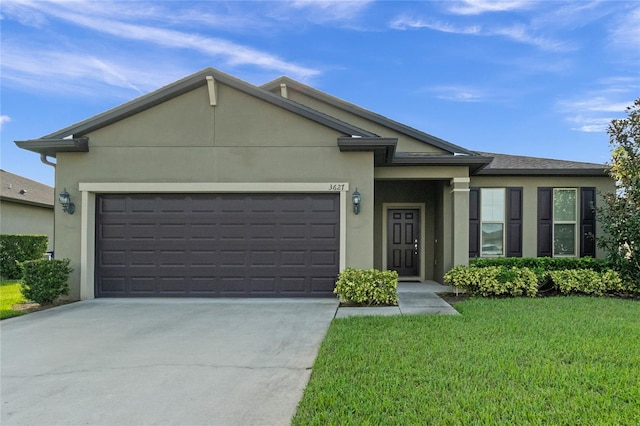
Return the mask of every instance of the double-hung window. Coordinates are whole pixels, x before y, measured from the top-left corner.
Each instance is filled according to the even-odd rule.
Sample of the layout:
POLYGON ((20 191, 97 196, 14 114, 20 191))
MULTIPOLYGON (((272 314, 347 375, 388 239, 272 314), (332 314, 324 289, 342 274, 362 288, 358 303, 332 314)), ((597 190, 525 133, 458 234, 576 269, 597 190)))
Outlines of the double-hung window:
POLYGON ((568 257, 577 256, 577 190, 574 188, 555 188, 553 191, 553 256, 566 256, 568 257))
POLYGON ((505 188, 482 188, 480 194, 481 256, 504 256, 505 226, 505 188))

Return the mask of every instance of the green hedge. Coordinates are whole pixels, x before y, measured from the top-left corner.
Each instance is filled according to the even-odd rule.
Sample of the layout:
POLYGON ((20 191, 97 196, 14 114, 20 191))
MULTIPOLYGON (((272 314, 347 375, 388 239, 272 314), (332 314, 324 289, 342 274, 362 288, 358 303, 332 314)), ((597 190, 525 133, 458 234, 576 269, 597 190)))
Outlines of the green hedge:
POLYGON ((31 260, 42 259, 47 249, 48 243, 48 237, 45 235, 0 235, 0 279, 4 280, 11 279, 20 279, 22 272, 19 263, 31 260))
POLYGON ((56 300, 59 296, 69 294, 68 278, 73 269, 69 267, 70 259, 52 260, 47 260, 40 259, 22 263, 23 274, 21 288, 22 293, 25 298, 42 305, 51 303, 56 300))
POLYGON ((631 293, 635 291, 633 286, 627 283, 625 284, 618 273, 613 270, 598 271, 590 269, 571 269, 545 272, 537 275, 531 268, 523 267, 489 266, 481 267, 475 265, 471 266, 457 266, 445 274, 444 279, 445 283, 463 289, 472 295, 487 296, 536 296, 539 291, 541 276, 543 281, 548 281, 551 289, 563 294, 585 294, 598 296, 607 293, 631 293))
POLYGON ((398 305, 397 294, 398 275, 396 271, 381 271, 374 269, 365 270, 352 268, 348 268, 339 274, 334 293, 338 295, 343 302, 352 303, 360 305, 398 305))
POLYGON ((520 268, 516 267, 496 266, 479 267, 473 266, 469 267, 463 266, 457 266, 445 274, 444 279, 445 283, 465 290, 473 295, 488 296, 526 296, 533 297, 537 295, 538 291, 538 279, 535 273, 531 269, 524 267, 520 268))
POLYGON ((470 266, 483 267, 491 266, 524 267, 531 269, 540 269, 546 271, 570 270, 579 269, 587 269, 599 272, 603 272, 610 269, 610 265, 605 261, 589 257, 577 258, 552 258, 548 257, 532 258, 503 257, 501 258, 478 258, 470 260, 470 266))
POLYGON ((549 274, 557 290, 564 294, 580 293, 600 296, 607 292, 612 292, 629 291, 616 271, 611 270, 603 272, 599 272, 587 269, 577 269, 575 270, 551 271, 549 274))

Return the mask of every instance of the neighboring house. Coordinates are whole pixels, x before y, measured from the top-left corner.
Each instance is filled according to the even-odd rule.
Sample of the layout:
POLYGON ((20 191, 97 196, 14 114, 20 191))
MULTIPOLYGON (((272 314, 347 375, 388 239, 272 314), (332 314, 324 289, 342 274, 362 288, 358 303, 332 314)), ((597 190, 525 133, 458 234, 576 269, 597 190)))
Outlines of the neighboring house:
POLYGON ((54 219, 54 188, 0 169, 0 234, 29 234, 46 235, 48 239, 48 250, 53 251, 54 219))
POLYGON ((610 191, 615 188, 603 165, 475 152, 422 132, 284 77, 258 87, 209 67, 161 89, 39 139, 15 142, 22 148, 56 159, 56 192, 66 187, 77 207, 73 216, 56 209, 56 256, 72 258, 71 296, 75 298, 169 296, 331 296, 337 273, 346 267, 396 269, 404 280, 441 280, 446 271, 476 256, 603 256, 587 234, 600 232, 591 209, 599 191, 610 191), (356 189, 361 198, 357 215, 352 200, 356 189))

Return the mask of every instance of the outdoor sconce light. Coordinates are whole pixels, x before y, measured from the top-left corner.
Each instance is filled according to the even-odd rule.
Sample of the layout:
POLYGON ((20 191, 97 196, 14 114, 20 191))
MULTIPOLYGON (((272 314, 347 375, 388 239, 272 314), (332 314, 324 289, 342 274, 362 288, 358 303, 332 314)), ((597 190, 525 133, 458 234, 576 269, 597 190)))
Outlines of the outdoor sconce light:
POLYGON ((352 196, 353 210, 354 214, 358 214, 360 211, 361 195, 358 190, 357 187, 352 196))
POLYGON ((72 215, 75 211, 75 204, 71 202, 70 195, 65 188, 62 193, 59 194, 59 201, 63 208, 63 211, 72 215))

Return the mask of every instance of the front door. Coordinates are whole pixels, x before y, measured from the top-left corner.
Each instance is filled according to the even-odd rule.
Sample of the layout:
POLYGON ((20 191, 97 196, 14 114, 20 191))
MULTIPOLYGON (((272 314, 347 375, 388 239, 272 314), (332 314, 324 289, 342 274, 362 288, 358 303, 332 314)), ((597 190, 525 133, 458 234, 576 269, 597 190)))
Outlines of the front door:
POLYGON ((420 243, 419 238, 420 234, 419 227, 419 221, 420 213, 419 209, 388 209, 388 218, 387 241, 388 239, 387 256, 387 268, 391 270, 396 270, 400 276, 418 276, 419 272, 418 268, 420 243))

